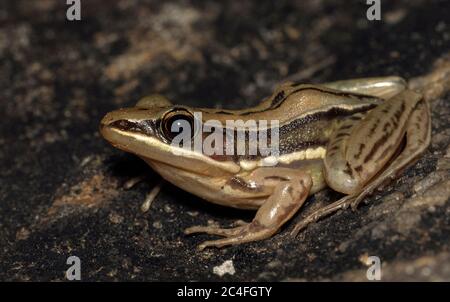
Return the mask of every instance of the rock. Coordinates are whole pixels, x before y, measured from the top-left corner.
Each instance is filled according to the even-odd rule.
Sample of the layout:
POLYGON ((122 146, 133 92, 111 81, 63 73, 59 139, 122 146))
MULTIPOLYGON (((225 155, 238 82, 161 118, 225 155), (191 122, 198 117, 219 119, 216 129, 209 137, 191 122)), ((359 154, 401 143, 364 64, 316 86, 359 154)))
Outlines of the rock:
MULTIPOLYGON (((9 1, 0 16, 0 98, 3 102, 0 127, 0 281, 63 281, 67 257, 80 256, 84 281, 138 280, 143 281, 199 281, 366 280, 367 266, 359 261, 361 255, 380 257, 382 267, 382 280, 449 280, 450 189, 450 94, 440 96, 430 104, 432 115, 432 138, 430 148, 396 180, 370 197, 354 211, 341 211, 311 225, 295 238, 288 235, 300 215, 338 199, 341 195, 327 189, 308 199, 298 215, 271 239, 222 249, 196 250, 198 243, 217 237, 206 235, 185 235, 182 230, 193 225, 232 226, 236 220, 250 221, 254 213, 212 205, 169 184, 163 186, 155 202, 146 214, 137 210, 160 178, 141 160, 112 148, 98 134, 99 121, 108 111, 135 104, 138 99, 151 93, 160 93, 181 105, 216 108, 242 108, 254 105, 270 94, 279 83, 286 81, 317 83, 366 76, 399 75, 413 80, 415 86, 430 72, 446 64, 450 31, 448 24, 449 1, 383 1, 382 22, 366 20, 367 5, 350 1, 221 1, 198 4, 182 1, 136 1, 118 0, 116 5, 105 6, 104 0, 82 1, 82 21, 67 22, 65 0, 9 1), (146 181, 125 190, 120 186, 143 175, 146 181)), ((426 97, 433 97, 442 92, 444 85, 440 81, 426 97)))
POLYGON ((214 274, 215 274, 221 277, 225 275, 226 274, 234 275, 236 272, 233 264, 233 260, 228 260, 219 265, 220 266, 215 266, 213 269, 214 274))

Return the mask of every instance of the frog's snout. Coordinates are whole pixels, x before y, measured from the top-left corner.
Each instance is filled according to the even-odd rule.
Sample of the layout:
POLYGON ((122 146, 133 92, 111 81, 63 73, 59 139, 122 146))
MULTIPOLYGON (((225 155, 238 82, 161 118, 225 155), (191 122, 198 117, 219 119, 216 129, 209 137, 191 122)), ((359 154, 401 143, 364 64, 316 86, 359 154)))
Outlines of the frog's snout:
POLYGON ((99 130, 101 134, 105 139, 109 140, 111 134, 117 126, 121 125, 125 126, 125 125, 127 121, 119 114, 120 110, 117 111, 109 112, 101 119, 99 127, 99 130))
POLYGON ((106 130, 107 129, 117 128, 117 126, 123 126, 118 128, 124 128, 127 123, 129 119, 128 117, 130 109, 126 108, 122 108, 124 109, 119 109, 115 111, 110 112, 105 115, 100 122, 100 126, 99 127, 101 132, 106 130))
POLYGON ((109 114, 106 114, 102 119, 100 123, 100 130, 101 130, 110 123, 111 117, 109 114))

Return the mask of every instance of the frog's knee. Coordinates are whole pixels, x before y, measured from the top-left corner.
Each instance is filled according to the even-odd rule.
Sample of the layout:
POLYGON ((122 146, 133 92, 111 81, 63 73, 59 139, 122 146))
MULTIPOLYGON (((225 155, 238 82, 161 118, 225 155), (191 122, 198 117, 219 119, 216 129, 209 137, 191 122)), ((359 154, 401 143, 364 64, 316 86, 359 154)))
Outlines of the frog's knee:
POLYGON ((331 169, 325 171, 325 178, 328 185, 330 187, 334 190, 346 194, 352 194, 358 192, 360 185, 360 181, 352 175, 352 171, 349 169, 331 169))

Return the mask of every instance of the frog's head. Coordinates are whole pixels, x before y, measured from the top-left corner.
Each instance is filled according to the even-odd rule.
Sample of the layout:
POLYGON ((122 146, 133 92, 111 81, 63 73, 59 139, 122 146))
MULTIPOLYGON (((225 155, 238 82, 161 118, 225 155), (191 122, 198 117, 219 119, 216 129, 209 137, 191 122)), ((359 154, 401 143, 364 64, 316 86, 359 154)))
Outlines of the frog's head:
MULTIPOLYGON (((135 107, 121 109, 108 113, 102 120, 100 126, 100 132, 104 138, 117 148, 137 155, 150 163, 163 163, 179 169, 196 173, 207 174, 216 174, 220 171, 236 172, 236 164, 226 161, 219 161, 198 151, 193 148, 189 149, 172 144, 172 139, 180 133, 172 131, 174 129, 180 129, 180 127, 173 127, 174 123, 182 125, 189 124, 193 130, 195 122, 193 110, 185 106, 173 106, 169 100, 162 96, 157 95, 153 95, 140 100, 135 107)), ((195 134, 192 129, 192 139, 195 134)))

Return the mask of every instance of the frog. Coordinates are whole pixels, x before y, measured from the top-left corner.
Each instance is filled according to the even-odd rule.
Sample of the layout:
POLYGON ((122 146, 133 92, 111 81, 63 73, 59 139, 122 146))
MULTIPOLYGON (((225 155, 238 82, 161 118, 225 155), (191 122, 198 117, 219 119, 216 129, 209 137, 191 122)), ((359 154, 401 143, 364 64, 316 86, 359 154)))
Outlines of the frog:
MULTIPOLYGON (((397 76, 386 76, 343 80, 319 84, 310 84, 287 82, 276 87, 272 94, 253 107, 239 110, 194 107, 174 104, 164 96, 156 94, 141 98, 134 107, 123 108, 107 113, 100 122, 100 134, 114 147, 136 155, 142 159, 166 181, 204 200, 223 206, 257 211, 251 222, 241 222, 228 228, 217 225, 197 225, 185 229, 184 234, 204 233, 222 238, 204 241, 197 247, 201 250, 210 247, 221 247, 258 241, 271 238, 301 209, 308 197, 326 188, 342 193, 343 197, 313 212, 294 225, 291 234, 295 236, 308 225, 339 210, 349 208, 356 209, 361 202, 376 189, 398 177, 409 166, 415 163, 429 146, 431 135, 431 116, 428 102, 418 90, 410 89, 406 80, 397 76), (172 143, 179 132, 173 131, 180 122, 193 126, 197 123, 205 123, 210 120, 226 123, 226 121, 275 120, 278 133, 278 152, 275 163, 267 165, 267 154, 206 154, 200 150, 189 149, 172 143), (201 119, 195 116, 201 112, 201 119)), ((192 131, 192 140, 205 133, 192 131)), ((245 129, 232 129, 237 132, 245 129)))

